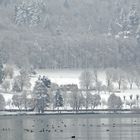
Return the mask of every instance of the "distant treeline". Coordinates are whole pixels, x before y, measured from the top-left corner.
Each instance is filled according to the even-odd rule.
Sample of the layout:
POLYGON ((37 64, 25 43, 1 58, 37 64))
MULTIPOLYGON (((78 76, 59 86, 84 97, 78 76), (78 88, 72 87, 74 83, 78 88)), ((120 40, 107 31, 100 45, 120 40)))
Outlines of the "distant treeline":
POLYGON ((0 53, 2 59, 4 63, 10 62, 15 64, 20 67, 23 66, 39 68, 50 68, 54 69, 73 68, 88 68, 125 67, 133 65, 138 66, 140 61, 140 46, 139 42, 140 38, 140 23, 139 18, 140 4, 140 0, 115 0, 117 1, 111 0, 91 0, 81 1, 77 0, 73 1, 65 0, 40 0, 34 0, 30 1, 26 0, 0 0, 0 53))

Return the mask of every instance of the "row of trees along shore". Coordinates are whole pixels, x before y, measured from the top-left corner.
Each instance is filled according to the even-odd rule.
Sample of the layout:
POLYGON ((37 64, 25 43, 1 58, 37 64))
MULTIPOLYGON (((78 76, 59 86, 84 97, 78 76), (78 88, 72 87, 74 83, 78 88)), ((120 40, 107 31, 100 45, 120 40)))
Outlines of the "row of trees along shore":
POLYGON ((9 108, 15 106, 20 110, 24 109, 33 108, 37 108, 38 112, 43 112, 45 108, 58 109, 59 111, 59 108, 68 109, 72 108, 73 110, 86 109, 94 109, 99 107, 102 108, 105 104, 109 108, 123 108, 130 105, 130 108, 139 107, 139 95, 124 96, 121 98, 112 93, 121 92, 121 90, 125 90, 128 88, 133 91, 134 85, 139 88, 140 83, 139 74, 136 69, 129 69, 129 71, 125 71, 121 69, 109 68, 104 71, 105 73, 104 82, 100 80, 100 74, 99 70, 86 70, 82 72, 79 78, 80 86, 80 90, 77 85, 63 85, 59 86, 55 83, 51 83, 51 81, 45 76, 41 77, 41 75, 36 82, 32 91, 31 88, 32 84, 30 82, 31 77, 32 74, 28 71, 24 69, 20 70, 18 75, 14 76, 14 71, 12 66, 8 65, 3 67, 2 64, 0 68, 1 85, 1 89, 6 93, 14 93, 12 100, 5 103, 5 99, 1 96, 2 109, 5 105, 9 105, 9 108), (110 95, 106 101, 102 97, 102 93, 107 95, 106 96, 110 95), (28 94, 32 94, 30 98, 27 98, 28 94), (9 79, 13 80, 11 85, 11 83, 9 79))
POLYGON ((4 97, 0 93, 0 110, 4 110, 6 105, 8 105, 11 107, 17 107, 9 109, 15 111, 13 110, 25 111, 32 110, 32 112, 35 108, 38 110, 35 110, 42 113, 46 110, 49 110, 61 112, 61 110, 70 110, 77 111, 88 110, 93 111, 97 109, 103 109, 105 108, 101 108, 105 106, 106 109, 110 109, 114 110, 119 109, 126 109, 125 107, 127 106, 127 109, 138 109, 139 111, 140 107, 139 104, 140 100, 139 99, 139 95, 133 96, 134 95, 127 96, 123 96, 123 99, 122 99, 118 96, 112 93, 113 94, 110 94, 107 101, 101 99, 101 96, 98 94, 88 94, 88 96, 84 96, 83 94, 77 93, 70 93, 69 98, 67 99, 64 98, 63 93, 58 90, 57 90, 53 96, 47 95, 46 92, 42 99, 40 96, 39 96, 35 98, 27 98, 26 96, 20 95, 14 95, 12 99, 12 104, 9 104, 11 103, 5 101, 4 97), (39 102, 36 100, 41 99, 39 102), (67 104, 66 101, 66 99, 67 100, 67 104), (53 106, 53 108, 50 107, 53 106))

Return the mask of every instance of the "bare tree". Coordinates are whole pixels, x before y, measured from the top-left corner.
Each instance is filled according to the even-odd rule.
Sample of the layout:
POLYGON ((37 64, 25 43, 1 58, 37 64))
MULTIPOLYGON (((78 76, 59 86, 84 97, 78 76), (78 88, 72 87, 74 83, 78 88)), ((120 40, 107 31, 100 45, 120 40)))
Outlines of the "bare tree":
POLYGON ((4 76, 6 77, 10 77, 10 79, 12 79, 14 74, 14 71, 12 66, 10 65, 6 65, 4 69, 4 76))
POLYGON ((129 84, 130 89, 134 88, 133 87, 134 82, 135 84, 136 78, 136 73, 135 68, 130 68, 126 70, 126 77, 129 84))
POLYGON ((18 77, 19 83, 20 81, 21 91, 22 91, 24 87, 29 88, 31 85, 28 71, 24 69, 21 69, 20 72, 20 76, 18 77))
POLYGON ((118 67, 115 71, 113 78, 114 79, 112 80, 118 84, 118 89, 121 89, 122 84, 125 80, 125 75, 124 71, 119 68, 118 67))
POLYGON ((138 105, 139 99, 139 95, 136 95, 137 107, 138 109, 138 107, 139 103, 138 105))
POLYGON ((122 85, 122 90, 124 91, 128 89, 128 82, 125 80, 123 80, 122 85))
POLYGON ((104 90, 104 88, 101 81, 98 81, 96 84, 95 88, 98 93, 100 93, 100 91, 104 90))
POLYGON ((129 96, 130 100, 125 103, 130 106, 130 109, 132 109, 133 105, 137 104, 136 103, 136 100, 133 99, 133 95, 131 95, 129 96))
MULTIPOLYGON (((82 90, 81 92, 80 90, 76 88, 72 90, 70 96, 70 104, 74 111, 75 109, 77 113, 81 107, 81 110, 84 105, 85 107, 85 100, 86 102, 84 95, 83 97, 82 90)), ((87 96, 87 103, 88 105, 86 106, 89 106, 89 98, 88 97, 90 96, 87 96)))
POLYGON ((113 87, 113 80, 115 72, 115 69, 113 68, 110 68, 106 69, 106 79, 108 91, 111 91, 113 87))
POLYGON ((134 88, 133 87, 133 85, 135 81, 135 77, 132 75, 128 74, 127 77, 128 82, 130 86, 130 89, 134 88))
POLYGON ((134 81, 136 86, 138 87, 136 88, 140 88, 140 77, 138 73, 138 71, 136 74, 135 81, 134 81))
POLYGON ((130 106, 130 109, 134 108, 133 107, 136 103, 136 101, 134 100, 130 100, 126 102, 126 105, 130 106))
POLYGON ((14 79, 13 87, 13 91, 19 92, 23 91, 24 87, 26 89, 30 88, 31 85, 29 76, 26 70, 21 70, 20 73, 20 75, 16 76, 14 79))
POLYGON ((85 90, 90 90, 92 88, 93 84, 93 76, 91 72, 87 70, 85 71, 83 71, 80 76, 79 81, 80 79, 80 84, 81 88, 83 88, 85 90))
POLYGON ((14 106, 18 107, 19 110, 21 110, 23 106, 23 99, 21 95, 14 95, 12 98, 12 102, 14 106))
POLYGON ((93 96, 92 94, 91 101, 91 106, 93 110, 94 108, 101 104, 101 99, 100 95, 96 94, 94 94, 93 96))
POLYGON ((21 95, 14 95, 12 98, 12 103, 16 108, 17 106, 19 110, 25 109, 25 110, 29 109, 33 109, 35 106, 34 100, 32 98, 28 98, 26 94, 25 93, 21 95))
POLYGON ((80 90, 78 94, 79 96, 79 104, 78 108, 81 109, 82 109, 82 107, 86 106, 86 100, 84 96, 80 90))
POLYGON ((96 86, 99 81, 98 76, 98 71, 99 70, 95 69, 93 71, 93 78, 95 85, 96 86))
POLYGON ((81 74, 80 78, 80 82, 81 88, 85 90, 86 94, 86 109, 88 109, 88 98, 89 90, 92 88, 93 84, 93 76, 91 72, 86 70, 87 71, 83 71, 81 74))

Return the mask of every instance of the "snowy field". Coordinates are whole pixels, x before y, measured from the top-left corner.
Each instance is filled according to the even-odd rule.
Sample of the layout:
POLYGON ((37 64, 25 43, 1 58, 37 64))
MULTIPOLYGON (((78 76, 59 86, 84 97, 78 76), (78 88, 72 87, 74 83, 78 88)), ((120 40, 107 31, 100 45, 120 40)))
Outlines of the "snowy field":
MULTIPOLYGON (((53 83, 57 83, 59 85, 73 84, 77 84, 80 89, 80 83, 79 79, 80 75, 82 72, 82 70, 38 70, 37 73, 38 73, 37 76, 36 76, 31 79, 32 85, 34 85, 35 81, 36 81, 38 76, 40 75, 44 75, 48 77, 48 78, 51 79, 52 84, 53 83)), ((116 95, 118 95, 122 97, 125 95, 128 96, 126 95, 130 96, 132 93, 134 96, 139 94, 140 96, 140 89, 138 89, 135 85, 135 83, 132 90, 129 89, 129 87, 128 85, 128 89, 124 90, 120 90, 120 93, 116 93, 116 95)), ((100 71, 98 74, 99 81, 101 81, 103 85, 106 85, 106 78, 105 71, 100 71)), ((117 86, 115 83, 114 85, 117 91, 117 86)))
MULTIPOLYGON (((78 86, 79 87, 80 87, 79 78, 81 74, 83 71, 84 70, 37 70, 37 77, 40 75, 45 75, 49 77, 47 78, 51 79, 51 82, 57 83, 59 85, 73 84, 77 84, 78 86)), ((105 74, 102 70, 100 73, 99 71, 99 80, 103 82, 104 85, 105 83, 105 74)))
POLYGON ((79 83, 79 78, 82 71, 83 70, 38 70, 37 73, 38 71, 38 75, 44 75, 48 76, 49 79, 51 79, 51 82, 56 83, 59 85, 74 84, 78 84, 76 85, 80 86, 79 83))

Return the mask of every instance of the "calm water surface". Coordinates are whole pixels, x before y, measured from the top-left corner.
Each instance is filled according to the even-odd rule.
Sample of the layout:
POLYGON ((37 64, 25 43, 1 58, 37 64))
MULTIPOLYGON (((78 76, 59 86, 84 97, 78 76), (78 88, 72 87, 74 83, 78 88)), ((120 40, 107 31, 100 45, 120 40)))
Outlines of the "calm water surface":
POLYGON ((69 140, 73 139, 70 137, 75 136, 75 140, 140 140, 140 115, 86 115, 74 115, 60 116, 56 115, 56 116, 51 115, 47 116, 46 115, 44 116, 11 116, 13 117, 7 116, 1 116, 0 119, 0 140, 69 140))

